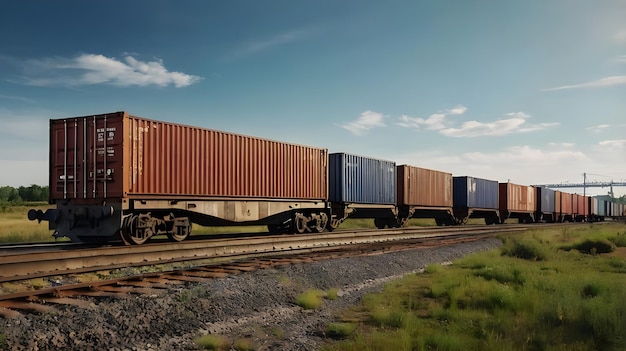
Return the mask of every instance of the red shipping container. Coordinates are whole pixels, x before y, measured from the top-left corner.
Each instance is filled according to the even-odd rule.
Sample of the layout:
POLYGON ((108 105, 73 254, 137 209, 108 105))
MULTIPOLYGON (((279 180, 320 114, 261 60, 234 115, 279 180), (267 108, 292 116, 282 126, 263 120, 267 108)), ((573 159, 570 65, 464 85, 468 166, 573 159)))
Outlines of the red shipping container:
POLYGON ((453 203, 453 181, 452 174, 444 172, 406 165, 397 166, 397 200, 399 205, 434 207, 452 207, 453 203))
POLYGON ((231 198, 326 200, 328 191, 327 175, 328 149, 291 144, 224 132, 146 119, 129 115, 126 111, 107 114, 50 120, 50 184, 51 200, 64 199, 73 199, 78 203, 98 203, 104 199, 141 198, 170 198, 189 197, 212 198, 231 198))
POLYGON ((572 194, 564 192, 561 192, 561 213, 562 215, 566 214, 570 215, 574 213, 573 210, 573 198, 572 194))
POLYGON ((529 186, 519 185, 511 183, 499 183, 499 206, 500 210, 511 212, 519 212, 530 213, 535 211, 536 207, 536 201, 535 197, 536 193, 533 187, 529 186))

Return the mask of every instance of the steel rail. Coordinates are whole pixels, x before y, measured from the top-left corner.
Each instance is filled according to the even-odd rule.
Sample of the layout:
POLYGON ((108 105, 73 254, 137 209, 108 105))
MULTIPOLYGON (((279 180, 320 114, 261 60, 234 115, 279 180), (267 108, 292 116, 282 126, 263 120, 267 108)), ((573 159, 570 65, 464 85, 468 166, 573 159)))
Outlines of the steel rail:
POLYGON ((259 257, 266 255, 299 250, 323 250, 343 245, 358 244, 441 236, 452 234, 465 233, 479 234, 521 231, 526 230, 527 226, 481 227, 476 228, 466 227, 434 228, 417 228, 370 231, 350 231, 309 235, 281 235, 261 237, 209 240, 133 246, 100 247, 96 248, 49 252, 39 252, 0 256, 0 282, 13 281, 73 273, 78 273, 135 266, 143 266, 209 259, 218 260, 225 257, 233 258, 233 256, 259 257))

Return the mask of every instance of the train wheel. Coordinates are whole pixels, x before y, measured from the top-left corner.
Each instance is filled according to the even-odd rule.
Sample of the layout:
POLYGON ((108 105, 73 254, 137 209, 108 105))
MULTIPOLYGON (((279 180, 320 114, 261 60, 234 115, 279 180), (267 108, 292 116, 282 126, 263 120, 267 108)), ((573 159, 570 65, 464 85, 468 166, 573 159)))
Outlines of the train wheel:
POLYGON ((175 218, 173 227, 172 231, 167 233, 168 238, 172 241, 180 242, 186 239, 191 233, 192 226, 188 218, 175 218))
POLYGON ((147 215, 131 215, 124 220, 122 231, 123 240, 127 243, 134 245, 140 245, 144 243, 155 233, 155 229, 152 224, 151 217, 147 215))
POLYGON ((385 218, 374 218, 374 223, 377 229, 384 229, 389 226, 389 221, 385 218))
POLYGON ((328 224, 328 215, 324 212, 320 213, 314 217, 314 220, 315 224, 313 228, 313 231, 319 233, 324 232, 328 224))
POLYGON ((296 213, 295 216, 293 230, 294 228, 294 233, 298 234, 302 234, 306 232, 308 230, 308 226, 309 218, 304 215, 304 214, 300 213, 296 213))

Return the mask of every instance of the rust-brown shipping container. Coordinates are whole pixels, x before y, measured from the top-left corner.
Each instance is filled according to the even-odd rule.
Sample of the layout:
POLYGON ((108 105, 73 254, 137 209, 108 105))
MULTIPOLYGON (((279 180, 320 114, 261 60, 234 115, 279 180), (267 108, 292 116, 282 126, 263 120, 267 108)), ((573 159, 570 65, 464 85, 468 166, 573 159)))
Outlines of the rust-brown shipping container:
POLYGON ((521 185, 510 183, 499 183, 500 209, 502 210, 506 210, 510 212, 534 212, 536 207, 535 192, 534 188, 530 186, 521 185))
POLYGON ((146 119, 129 115, 123 111, 111 114, 51 120, 51 144, 50 181, 51 199, 75 199, 79 200, 155 196, 245 197, 283 199, 307 199, 326 200, 328 191, 327 176, 327 149, 291 144, 224 132, 146 119))
POLYGON ((50 120, 50 201, 57 203, 57 209, 48 213, 29 213, 29 218, 50 221, 50 228, 56 229, 55 236, 68 236, 74 241, 96 241, 91 239, 101 237, 115 237, 121 229, 122 240, 139 245, 156 233, 165 233, 176 241, 185 239, 191 228, 191 221, 204 225, 262 224, 275 231, 323 231, 330 217, 326 202, 328 194, 328 149, 286 143, 230 133, 136 117, 123 111, 108 114, 50 120))
POLYGON ((440 171, 433 170, 406 165, 401 165, 397 167, 397 199, 399 205, 439 207, 452 207, 453 203, 453 181, 452 174, 440 171))
POLYGON ((573 194, 573 208, 574 206, 573 212, 579 216, 587 216, 589 212, 589 210, 587 202, 588 197, 586 196, 581 195, 577 194, 573 194))
POLYGON ((449 173, 406 165, 397 166, 397 186, 398 220, 401 226, 407 225, 409 218, 433 218, 438 225, 449 225, 454 224, 455 218, 453 214, 453 178, 451 173, 449 173))
POLYGON ((573 198, 572 194, 565 192, 561 192, 561 214, 564 215, 571 215, 574 213, 573 208, 573 198))

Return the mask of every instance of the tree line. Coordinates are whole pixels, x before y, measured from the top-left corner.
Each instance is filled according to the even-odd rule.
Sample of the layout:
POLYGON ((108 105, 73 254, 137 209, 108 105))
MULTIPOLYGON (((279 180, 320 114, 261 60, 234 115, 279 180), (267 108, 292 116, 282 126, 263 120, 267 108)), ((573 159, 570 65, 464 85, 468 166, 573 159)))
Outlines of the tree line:
POLYGON ((9 204, 20 204, 26 202, 47 202, 49 198, 49 186, 41 186, 33 184, 33 185, 26 187, 21 185, 18 189, 11 186, 0 186, 0 203, 9 204))

